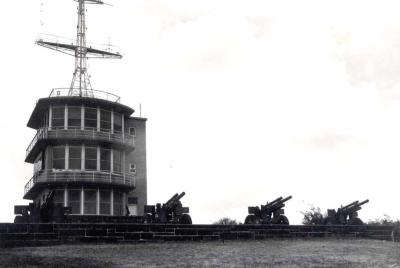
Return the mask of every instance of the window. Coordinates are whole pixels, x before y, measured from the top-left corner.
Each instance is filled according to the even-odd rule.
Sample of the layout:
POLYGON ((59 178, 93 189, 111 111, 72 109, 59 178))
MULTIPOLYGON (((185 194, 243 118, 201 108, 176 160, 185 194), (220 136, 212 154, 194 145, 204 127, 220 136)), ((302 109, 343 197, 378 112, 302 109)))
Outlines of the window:
POLYGON ((39 171, 44 169, 44 164, 43 157, 42 153, 39 153, 39 154, 35 160, 34 163, 34 173, 35 173, 39 171))
POLYGON ((69 149, 69 169, 73 169, 77 170, 78 168, 80 171, 81 167, 81 154, 82 150, 80 146, 70 146, 69 149))
POLYGON ((110 167, 111 163, 110 164, 111 158, 111 150, 109 149, 105 149, 101 148, 100 153, 100 170, 103 171, 110 171, 110 167))
POLYGON ((58 107, 52 107, 52 128, 57 129, 63 129, 64 127, 64 118, 65 108, 64 106, 60 106, 58 107))
POLYGON ((96 210, 97 190, 85 190, 84 193, 84 214, 96 214, 96 210))
POLYGON ((97 148, 95 147, 85 147, 85 170, 97 170, 97 148))
POLYGON ((84 122, 85 126, 85 129, 92 130, 97 130, 97 108, 95 108, 85 107, 85 118, 84 122))
POLYGON ((117 113, 113 113, 114 132, 115 133, 122 133, 122 115, 117 113))
POLYGON ((62 170, 65 169, 65 146, 56 146, 52 148, 52 165, 53 169, 58 169, 62 170))
POLYGON ((54 198, 53 200, 54 204, 61 204, 61 206, 64 206, 64 190, 62 189, 58 189, 60 190, 55 190, 54 198))
POLYGON ((68 129, 80 129, 81 127, 81 107, 77 107, 71 106, 72 107, 68 107, 68 129))
POLYGON ((132 162, 129 167, 129 172, 133 174, 136 174, 136 164, 132 164, 132 162))
POLYGON ((123 213, 122 201, 123 197, 121 192, 114 192, 113 206, 114 210, 114 216, 121 216, 125 213, 123 213))
POLYGON ((120 173, 122 172, 122 152, 118 150, 113 150, 113 172, 120 173))
POLYGON ((110 132, 111 128, 111 113, 110 111, 102 110, 100 112, 100 130, 104 132, 110 132))
POLYGON ((136 128, 135 127, 131 127, 130 129, 129 127, 129 135, 134 136, 136 136, 136 128))
POLYGON ((128 197, 128 204, 138 204, 138 198, 136 197, 128 197))
POLYGON ((72 209, 72 214, 80 214, 80 206, 81 194, 81 190, 75 190, 71 189, 69 190, 68 191, 68 207, 69 205, 72 209))
POLYGON ((111 209, 110 202, 110 191, 100 191, 100 214, 105 215, 110 215, 111 211, 109 210, 111 209))

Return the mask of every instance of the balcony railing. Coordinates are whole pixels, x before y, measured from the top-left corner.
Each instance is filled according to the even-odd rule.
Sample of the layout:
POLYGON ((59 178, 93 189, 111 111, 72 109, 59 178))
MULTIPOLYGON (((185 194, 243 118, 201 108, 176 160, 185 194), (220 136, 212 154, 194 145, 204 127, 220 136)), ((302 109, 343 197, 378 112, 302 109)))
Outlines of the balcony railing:
POLYGON ((36 173, 29 181, 25 186, 25 195, 38 183, 54 183, 58 182, 62 183, 75 182, 103 184, 118 185, 130 187, 135 187, 135 177, 133 174, 125 173, 109 173, 98 171, 69 171, 61 170, 63 171, 51 170, 44 170, 36 173))
POLYGON ((35 136, 29 145, 26 150, 26 156, 28 156, 38 141, 45 139, 80 139, 84 140, 105 141, 122 144, 128 146, 133 147, 135 143, 135 137, 127 134, 106 132, 98 131, 95 129, 58 129, 40 128, 35 136))
POLYGON ((84 90, 65 88, 54 88, 51 92, 49 96, 50 98, 59 97, 67 97, 76 96, 86 98, 92 98, 105 100, 118 103, 120 102, 120 97, 114 94, 103 91, 90 89, 84 90))

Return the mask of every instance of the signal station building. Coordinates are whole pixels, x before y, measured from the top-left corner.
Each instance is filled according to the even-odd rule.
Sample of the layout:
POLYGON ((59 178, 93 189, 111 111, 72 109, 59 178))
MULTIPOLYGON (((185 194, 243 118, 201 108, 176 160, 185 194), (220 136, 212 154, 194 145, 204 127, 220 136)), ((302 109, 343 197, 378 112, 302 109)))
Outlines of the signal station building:
POLYGON ((72 214, 79 215, 102 215, 117 216, 126 215, 128 208, 130 215, 143 215, 143 208, 147 203, 146 148, 146 118, 133 117, 134 110, 120 103, 120 97, 109 93, 95 90, 86 91, 85 96, 69 94, 69 89, 54 89, 49 97, 38 100, 28 122, 27 126, 38 131, 27 148, 25 161, 33 164, 33 176, 25 186, 24 199, 32 200, 37 204, 43 202, 49 191, 55 190, 54 202, 72 207, 72 214))

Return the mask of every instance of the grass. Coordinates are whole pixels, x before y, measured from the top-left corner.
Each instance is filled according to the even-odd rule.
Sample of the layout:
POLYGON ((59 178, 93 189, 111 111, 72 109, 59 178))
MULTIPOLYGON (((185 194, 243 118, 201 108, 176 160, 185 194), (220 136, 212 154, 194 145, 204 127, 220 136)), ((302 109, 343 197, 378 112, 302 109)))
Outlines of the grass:
POLYGON ((203 242, 177 243, 114 244, 88 245, 67 245, 43 247, 4 249, 0 251, 0 266, 5 267, 340 267, 400 267, 400 243, 371 240, 339 240, 335 239, 315 240, 275 240, 253 241, 203 242))

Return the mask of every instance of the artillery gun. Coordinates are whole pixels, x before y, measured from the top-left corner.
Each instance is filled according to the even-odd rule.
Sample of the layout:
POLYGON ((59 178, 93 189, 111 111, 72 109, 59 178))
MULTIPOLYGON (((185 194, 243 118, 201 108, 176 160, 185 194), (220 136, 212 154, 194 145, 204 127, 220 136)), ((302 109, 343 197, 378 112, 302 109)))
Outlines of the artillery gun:
POLYGON ((55 192, 50 190, 42 204, 29 203, 29 205, 18 205, 14 206, 14 213, 16 216, 13 223, 45 223, 54 222, 61 223, 65 221, 65 215, 71 213, 71 207, 64 207, 60 204, 54 204, 54 198, 55 192))
POLYGON ((189 214, 189 207, 183 207, 180 199, 185 195, 185 191, 180 194, 177 193, 169 199, 166 203, 162 204, 158 203, 154 206, 154 205, 144 205, 145 221, 147 223, 167 223, 192 224, 191 218, 189 214))
POLYGON ((284 215, 284 211, 283 207, 285 206, 285 202, 291 199, 292 196, 285 197, 287 198, 280 197, 265 205, 261 205, 261 207, 255 206, 257 207, 248 207, 248 211, 249 215, 245 218, 245 224, 279 224, 288 225, 290 220, 284 215))
POLYGON ((360 202, 358 200, 351 203, 345 206, 342 206, 336 210, 334 209, 328 209, 327 212, 327 216, 324 218, 322 223, 325 225, 361 225, 363 224, 362 220, 358 217, 358 211, 361 210, 361 206, 369 202, 368 198, 367 200, 360 202))

